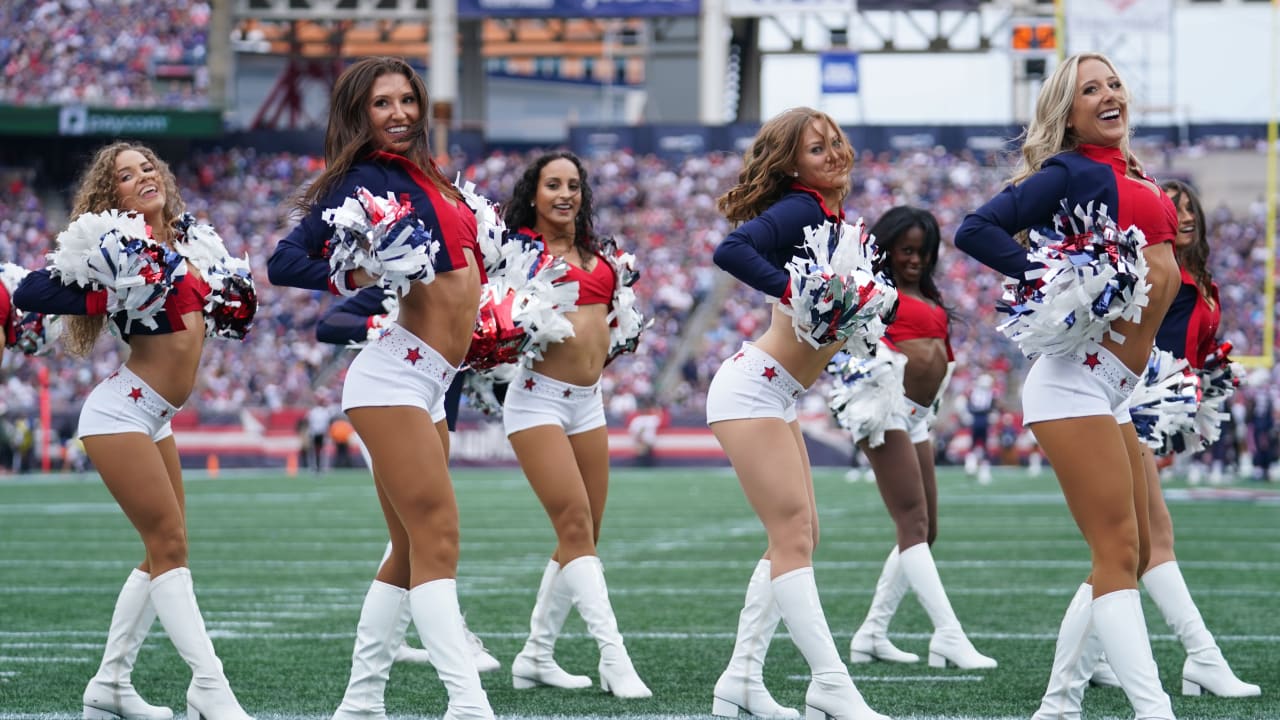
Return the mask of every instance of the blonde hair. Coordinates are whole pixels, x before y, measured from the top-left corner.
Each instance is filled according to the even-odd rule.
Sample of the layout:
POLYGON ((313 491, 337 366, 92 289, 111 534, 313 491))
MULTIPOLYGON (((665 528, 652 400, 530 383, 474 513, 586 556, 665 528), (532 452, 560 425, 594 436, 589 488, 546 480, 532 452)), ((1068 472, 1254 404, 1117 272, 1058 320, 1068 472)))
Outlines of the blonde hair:
MULTIPOLYGON (((152 229, 160 242, 172 240, 174 224, 186 209, 179 193, 175 176, 167 164, 147 146, 126 142, 116 142, 99 149, 82 174, 75 193, 71 215, 72 220, 84 214, 101 212, 111 209, 122 209, 116 176, 116 159, 123 152, 132 150, 141 154, 154 166, 165 195, 162 227, 152 229)), ((107 323, 107 315, 68 315, 62 317, 63 329, 61 340, 67 352, 76 357, 88 357, 107 323)))
MULTIPOLYGON (((1081 142, 1067 125, 1076 96, 1079 66, 1084 60, 1097 60, 1104 63, 1114 75, 1119 75, 1112 61, 1101 53, 1085 52, 1068 57, 1060 63, 1043 85, 1037 99, 1034 118, 1024 133, 1020 159, 1009 181, 1016 185, 1039 171, 1046 160, 1059 153, 1076 149, 1081 142)), ((1141 174, 1141 165, 1131 151, 1127 135, 1121 142, 1120 148, 1130 169, 1141 174)), ((1130 101, 1127 86, 1122 85, 1126 104, 1130 101)))
MULTIPOLYGON (((838 124, 826 113, 807 107, 798 107, 783 112, 766 122, 760 129, 745 154, 737 184, 717 200, 717 206, 728 220, 742 222, 757 216, 777 201, 786 193, 794 179, 793 173, 805 132, 814 120, 824 123, 837 133, 843 144, 842 157, 848 171, 852 169, 854 158, 848 139, 838 124)), ((846 194, 848 189, 846 177, 846 194)))

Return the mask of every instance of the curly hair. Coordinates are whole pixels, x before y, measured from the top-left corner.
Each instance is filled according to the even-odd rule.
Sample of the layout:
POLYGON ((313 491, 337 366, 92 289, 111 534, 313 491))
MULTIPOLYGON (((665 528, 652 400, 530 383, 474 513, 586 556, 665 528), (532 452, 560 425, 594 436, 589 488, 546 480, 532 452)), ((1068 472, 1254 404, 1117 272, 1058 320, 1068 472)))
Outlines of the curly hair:
POLYGON ((425 84, 409 64, 400 58, 388 57, 369 57, 354 63, 341 74, 332 89, 325 141, 326 167, 315 180, 300 191, 295 202, 296 208, 305 213, 325 198, 356 162, 381 149, 377 144, 375 129, 370 122, 368 106, 370 94, 377 79, 388 74, 401 74, 408 80, 420 111, 419 118, 409 128, 411 143, 407 151, 402 154, 422 170, 442 194, 458 202, 462 202, 462 195, 442 173, 432 159, 428 135, 428 96, 425 84))
POLYGON ((1213 276, 1208 266, 1210 247, 1208 242, 1205 215, 1197 193, 1190 185, 1178 180, 1169 180, 1161 183, 1161 188, 1170 196, 1180 214, 1184 201, 1194 217, 1196 226, 1194 241, 1188 246, 1176 248, 1175 253, 1179 266, 1187 271, 1193 278, 1200 294, 1212 308, 1214 302, 1212 291, 1213 276))
POLYGON ((743 222, 759 215, 776 202, 788 191, 794 179, 793 173, 805 132, 815 120, 825 124, 837 132, 843 143, 842 160, 850 170, 853 166, 854 154, 842 129, 828 114, 808 107, 798 107, 780 113, 762 125, 744 156, 744 162, 736 185, 717 199, 717 206, 727 219, 734 222, 743 222))
POLYGON ((919 228, 923 234, 922 256, 928 259, 919 282, 920 290, 924 295, 950 314, 943 302, 942 295, 933 278, 933 274, 937 266, 941 244, 941 233, 936 219, 929 211, 916 207, 903 205, 892 208, 879 218, 869 232, 876 240, 877 254, 873 262, 873 270, 896 282, 892 271, 891 254, 897 243, 913 228, 919 228))
POLYGON ((579 174, 581 201, 575 221, 574 245, 582 252, 588 254, 597 254, 601 244, 595 233, 594 222, 593 195, 585 166, 575 154, 567 151, 554 151, 540 156, 527 166, 514 185, 511 201, 504 210, 503 219, 507 227, 513 231, 523 228, 534 228, 537 221, 537 214, 534 206, 542 171, 551 162, 562 159, 571 162, 576 168, 579 174))
MULTIPOLYGON (((185 210, 185 205, 180 195, 175 176, 170 167, 147 146, 128 142, 115 142, 99 149, 82 174, 74 196, 71 214, 72 219, 84 214, 121 208, 116 171, 116 159, 121 153, 131 150, 139 153, 154 166, 165 196, 162 227, 153 227, 152 231, 158 241, 167 243, 172 240, 175 233, 175 224, 185 210)), ((63 325, 62 344, 72 356, 85 357, 89 355, 106 325, 107 315, 86 316, 69 315, 62 318, 63 325)))
MULTIPOLYGON (((1086 60, 1097 60, 1103 62, 1113 74, 1119 75, 1112 61, 1102 53, 1086 52, 1070 56, 1061 62, 1044 84, 1037 99, 1034 118, 1022 135, 1021 157, 1009 181, 1014 186, 1038 172, 1046 160, 1059 153, 1075 149, 1081 142, 1067 125, 1076 95, 1079 65, 1086 60)), ((1122 141, 1120 147, 1130 169, 1141 173, 1141 165, 1130 149, 1129 139, 1127 135, 1122 141)), ((1129 99, 1127 86, 1122 85, 1127 105, 1129 99)))

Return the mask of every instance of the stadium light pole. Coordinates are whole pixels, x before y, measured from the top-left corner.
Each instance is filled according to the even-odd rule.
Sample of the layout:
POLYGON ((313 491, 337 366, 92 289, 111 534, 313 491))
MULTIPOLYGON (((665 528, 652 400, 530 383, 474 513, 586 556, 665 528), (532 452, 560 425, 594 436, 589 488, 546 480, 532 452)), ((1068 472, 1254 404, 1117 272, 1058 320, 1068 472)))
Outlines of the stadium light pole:
POLYGON ((432 151, 439 157, 447 157, 450 125, 452 121, 453 109, 458 93, 457 36, 458 31, 457 12, 457 0, 430 0, 430 48, 428 93, 431 100, 431 115, 433 124, 432 151))
POLYGON ((724 93, 727 71, 727 61, 729 46, 729 29, 723 0, 702 0, 701 5, 699 51, 699 120, 701 124, 711 126, 726 124, 726 105, 724 93))

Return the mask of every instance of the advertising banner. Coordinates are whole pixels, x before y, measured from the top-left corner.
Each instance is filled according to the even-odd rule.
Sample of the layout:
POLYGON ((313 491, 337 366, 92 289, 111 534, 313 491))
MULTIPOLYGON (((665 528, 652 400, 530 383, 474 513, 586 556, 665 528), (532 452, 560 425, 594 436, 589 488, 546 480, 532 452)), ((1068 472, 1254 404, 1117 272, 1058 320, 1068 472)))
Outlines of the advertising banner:
POLYGON ((822 94, 857 94, 859 90, 859 74, 858 53, 850 51, 833 51, 821 53, 820 58, 821 90, 822 94))
POLYGON ((114 137, 121 136, 212 137, 222 135, 223 125, 219 111, 183 111, 163 109, 103 109, 75 105, 58 107, 51 106, 37 107, 0 106, 0 135, 99 136, 114 137))

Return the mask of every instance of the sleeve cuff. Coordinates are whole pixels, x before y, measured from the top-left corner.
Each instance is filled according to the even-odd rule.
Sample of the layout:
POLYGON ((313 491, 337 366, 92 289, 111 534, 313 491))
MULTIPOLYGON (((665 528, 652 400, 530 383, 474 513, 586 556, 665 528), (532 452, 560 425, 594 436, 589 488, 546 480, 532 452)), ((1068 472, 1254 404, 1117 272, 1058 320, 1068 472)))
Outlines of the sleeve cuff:
POLYGON ((355 286, 354 281, 354 270, 344 271, 337 279, 332 274, 329 279, 329 290, 331 294, 342 296, 350 296, 355 294, 360 288, 355 286))
POLYGON ((88 292, 85 297, 87 315, 103 315, 107 314, 108 291, 104 289, 103 289, 88 292))
POLYGON ((780 304, 788 307, 791 305, 792 291, 791 283, 789 281, 785 287, 783 292, 779 299, 780 304))

